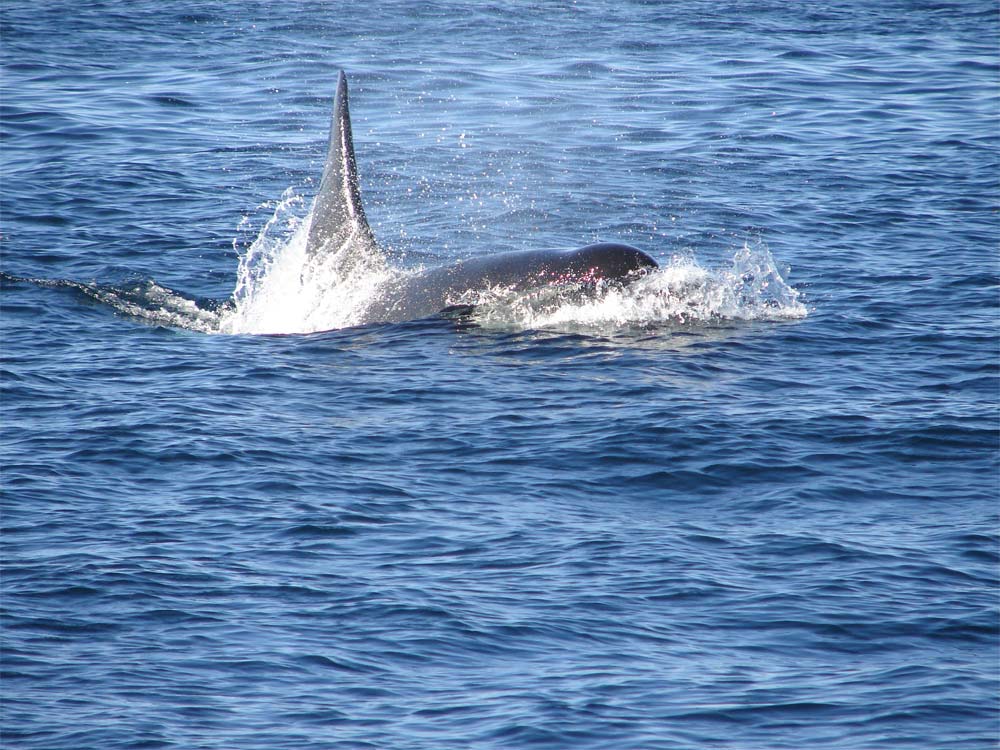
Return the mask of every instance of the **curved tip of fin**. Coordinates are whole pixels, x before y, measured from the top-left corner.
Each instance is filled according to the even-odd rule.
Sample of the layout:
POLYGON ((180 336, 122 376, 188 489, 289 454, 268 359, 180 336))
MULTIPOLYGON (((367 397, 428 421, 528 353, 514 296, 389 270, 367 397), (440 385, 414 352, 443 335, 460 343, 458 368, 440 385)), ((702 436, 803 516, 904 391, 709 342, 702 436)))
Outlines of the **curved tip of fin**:
POLYGON ((342 69, 338 77, 327 157, 320 185, 313 206, 306 248, 307 255, 311 258, 337 251, 349 243, 356 243, 368 251, 377 251, 377 244, 367 221, 361 199, 349 112, 347 76, 342 69))

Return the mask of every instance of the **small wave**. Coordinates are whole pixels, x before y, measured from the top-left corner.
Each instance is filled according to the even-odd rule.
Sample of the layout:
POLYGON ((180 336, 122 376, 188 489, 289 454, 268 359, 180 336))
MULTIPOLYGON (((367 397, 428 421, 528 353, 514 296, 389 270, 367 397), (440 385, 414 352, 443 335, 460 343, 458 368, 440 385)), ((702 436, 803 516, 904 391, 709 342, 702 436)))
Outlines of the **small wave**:
POLYGON ((5 283, 25 283, 45 288, 64 289, 113 308, 119 313, 139 320, 147 324, 192 330, 204 333, 215 333, 219 331, 222 314, 228 304, 209 300, 198 300, 181 294, 150 280, 135 281, 118 285, 79 282, 71 280, 59 280, 17 277, 2 272, 0 279, 5 283))
POLYGON ((122 313, 150 324, 192 330, 204 333, 214 333, 219 331, 222 310, 226 307, 213 302, 192 299, 150 280, 120 287, 93 285, 79 285, 80 290, 97 300, 110 306, 122 313))

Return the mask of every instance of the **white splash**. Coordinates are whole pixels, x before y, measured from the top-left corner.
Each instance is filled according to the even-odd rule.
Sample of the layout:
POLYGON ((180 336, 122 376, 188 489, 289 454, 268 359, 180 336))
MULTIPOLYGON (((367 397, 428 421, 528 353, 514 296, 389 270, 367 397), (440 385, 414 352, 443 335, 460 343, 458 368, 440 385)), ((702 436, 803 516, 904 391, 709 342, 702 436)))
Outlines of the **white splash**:
POLYGON ((572 287, 549 287, 522 294, 495 289, 464 301, 475 305, 474 320, 484 327, 507 329, 551 329, 572 331, 605 330, 636 326, 670 326, 717 322, 725 320, 788 320, 806 317, 807 309, 799 298, 799 293, 786 283, 767 248, 762 243, 752 249, 748 244, 736 252, 729 268, 705 269, 691 255, 675 256, 657 270, 626 286, 606 282, 586 294, 572 287))
POLYGON ((240 259, 231 309, 221 317, 219 332, 235 334, 273 334, 306 333, 343 328, 361 324, 364 311, 377 288, 392 274, 383 257, 360 259, 350 246, 316 261, 309 260, 306 254, 308 220, 298 216, 303 200, 289 189, 277 204, 273 215, 240 259))

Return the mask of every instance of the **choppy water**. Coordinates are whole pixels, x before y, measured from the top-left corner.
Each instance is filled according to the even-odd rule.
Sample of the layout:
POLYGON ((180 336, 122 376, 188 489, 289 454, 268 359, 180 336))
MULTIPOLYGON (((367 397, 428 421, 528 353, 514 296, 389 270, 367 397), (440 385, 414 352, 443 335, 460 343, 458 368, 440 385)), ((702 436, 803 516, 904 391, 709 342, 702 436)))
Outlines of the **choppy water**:
POLYGON ((2 219, 2 744, 12 748, 989 748, 998 745, 998 155, 1000 19, 995 3, 539 3, 528 6, 376 2, 344 10, 339 4, 137 3, 6 3, 0 8, 2 219), (355 140, 368 216, 391 261, 386 274, 491 252, 619 240, 646 249, 663 267, 636 287, 584 301, 496 292, 471 315, 352 327, 368 278, 302 280, 300 230, 321 170, 337 69, 350 73, 355 140))

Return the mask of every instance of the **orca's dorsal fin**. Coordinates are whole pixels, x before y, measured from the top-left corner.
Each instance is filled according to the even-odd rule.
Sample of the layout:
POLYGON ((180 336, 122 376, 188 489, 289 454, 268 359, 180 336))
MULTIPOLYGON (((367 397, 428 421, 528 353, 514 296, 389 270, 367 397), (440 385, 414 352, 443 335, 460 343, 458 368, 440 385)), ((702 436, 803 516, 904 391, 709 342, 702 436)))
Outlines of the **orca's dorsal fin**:
POLYGON ((316 258, 339 250, 349 244, 360 245, 357 249, 366 252, 378 252, 378 246, 366 218, 362 203, 353 144, 348 102, 347 76, 340 70, 331 127, 327 157, 319 189, 313 205, 306 247, 307 258, 316 258))

